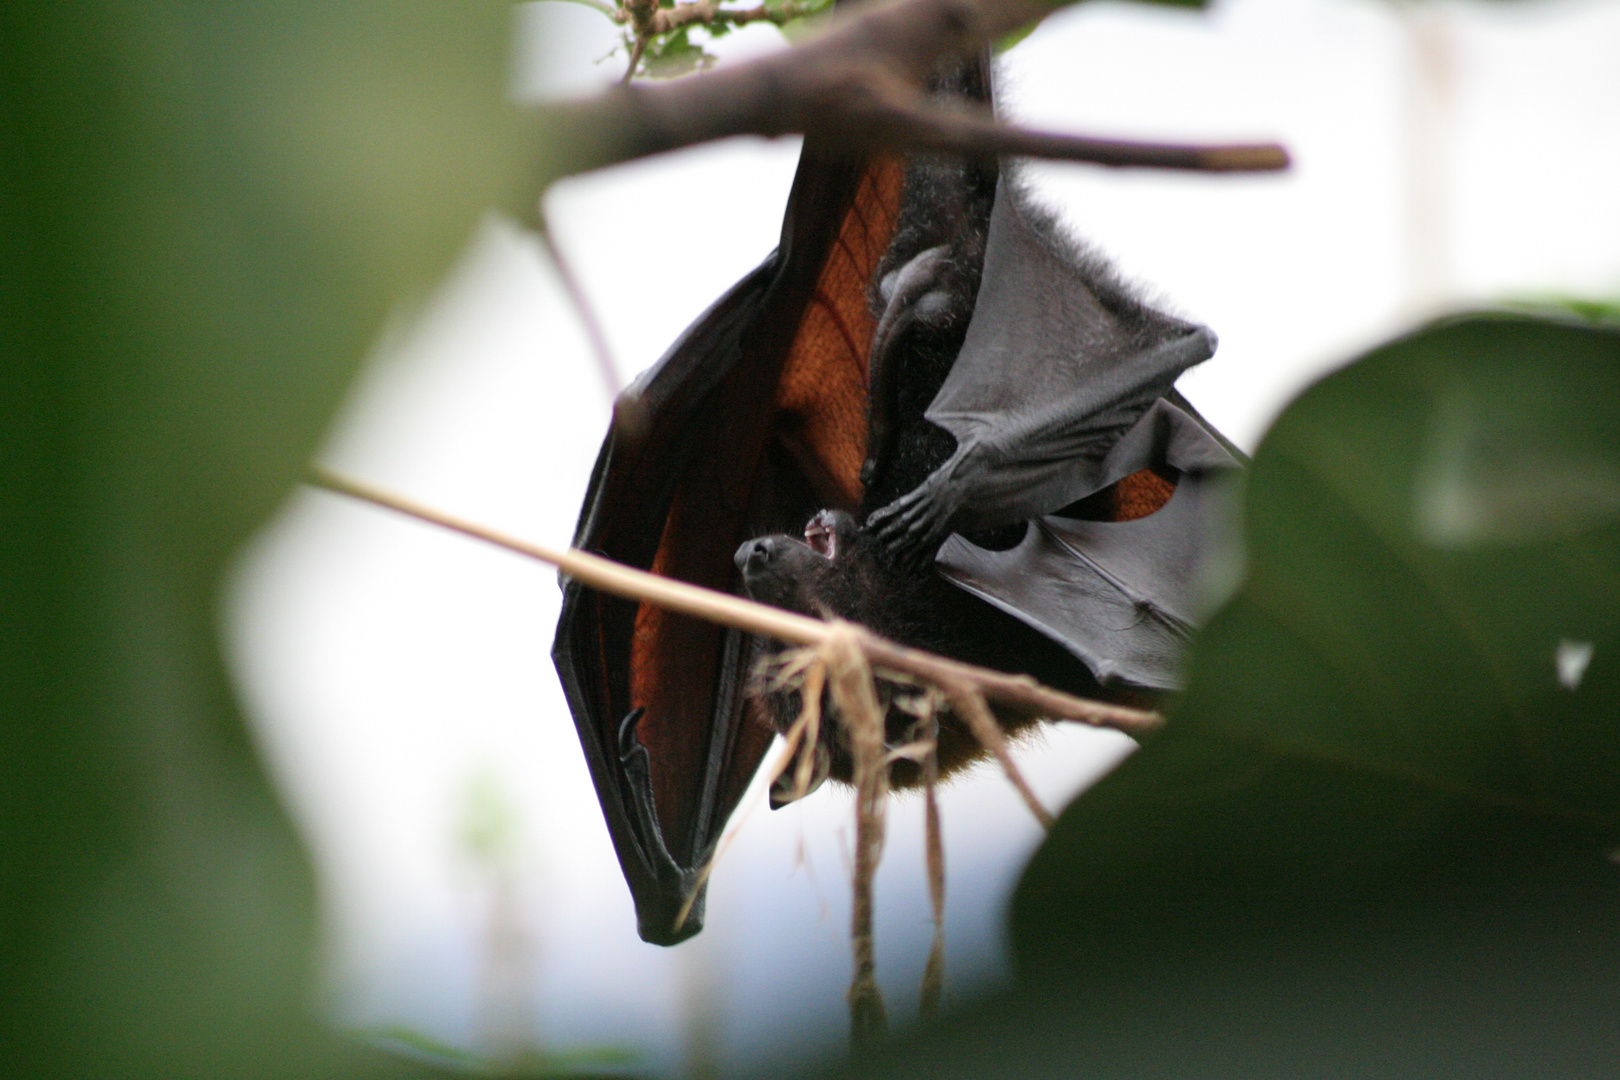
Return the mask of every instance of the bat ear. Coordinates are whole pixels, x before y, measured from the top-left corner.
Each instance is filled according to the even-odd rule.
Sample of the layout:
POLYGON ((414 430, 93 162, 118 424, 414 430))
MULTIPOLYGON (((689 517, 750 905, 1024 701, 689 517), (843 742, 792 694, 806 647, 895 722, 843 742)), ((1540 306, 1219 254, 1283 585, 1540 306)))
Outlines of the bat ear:
POLYGON ((829 775, 831 762, 829 748, 823 743, 818 742, 815 751, 813 772, 802 791, 796 788, 796 768, 790 766, 772 785, 770 793, 770 806, 774 811, 809 795, 820 788, 829 775))

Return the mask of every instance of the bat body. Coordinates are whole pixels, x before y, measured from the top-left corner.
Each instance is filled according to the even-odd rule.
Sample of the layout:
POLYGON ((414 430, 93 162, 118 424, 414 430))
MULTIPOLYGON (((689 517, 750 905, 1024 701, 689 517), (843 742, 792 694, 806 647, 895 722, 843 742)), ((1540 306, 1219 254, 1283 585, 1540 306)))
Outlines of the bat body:
MULTIPOLYGON (((1171 388, 1177 374, 1211 354, 1212 335, 1143 304, 1022 197, 1001 162, 942 158, 848 160, 807 140, 776 252, 702 317, 628 393, 598 460, 574 543, 636 566, 717 588, 737 590, 807 613, 850 616, 895 639, 989 666, 1023 672, 1073 692, 1120 697, 1173 689, 1186 635, 1197 619, 1197 582, 1214 540, 1220 488, 1240 459, 1171 388)), ((748 672, 768 642, 589 591, 568 582, 553 652, 646 941, 673 945, 701 928, 702 896, 676 924, 725 823, 793 702, 749 697, 748 672)), ((971 65, 940 80, 940 91, 988 101, 988 65, 971 65)), ((971 743, 941 725, 947 768, 971 758, 971 743)), ((832 776, 844 771, 831 724, 823 754, 832 776)), ((1014 728, 1033 719, 1002 716, 1014 728)))
MULTIPOLYGON (((1139 694, 1124 688, 1103 688, 1065 648, 1028 624, 960 588, 929 568, 897 562, 851 514, 826 510, 810 520, 803 540, 781 534, 745 542, 735 555, 746 593, 753 599, 807 615, 839 618, 859 623, 888 639, 984 667, 1027 674, 1044 683, 1081 696, 1147 704, 1139 694)), ((960 719, 947 710, 938 716, 937 748, 939 775, 947 776, 984 756, 980 742, 960 719)), ((748 688, 761 720, 784 734, 801 711, 801 696, 797 689, 773 687, 757 673, 748 688)), ((827 778, 852 783, 854 761, 839 724, 821 725, 811 792, 827 778)), ((886 742, 893 747, 908 742, 917 717, 889 701, 890 687, 879 681, 879 698, 885 709, 886 742)), ((903 757, 890 766, 890 786, 904 789, 922 782, 921 766, 903 757)), ((1039 717, 992 705, 1002 728, 1012 734, 1039 722, 1039 717)), ((773 808, 794 798, 792 776, 784 775, 770 794, 773 808)), ((834 715, 831 695, 823 694, 823 715, 834 715)), ((780 646, 765 644, 760 651, 767 653, 780 646)))

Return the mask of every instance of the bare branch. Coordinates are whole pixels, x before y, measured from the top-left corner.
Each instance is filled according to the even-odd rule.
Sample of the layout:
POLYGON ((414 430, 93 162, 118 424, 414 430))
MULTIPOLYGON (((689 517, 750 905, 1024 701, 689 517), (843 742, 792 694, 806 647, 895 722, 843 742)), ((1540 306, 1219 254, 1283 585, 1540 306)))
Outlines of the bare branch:
POLYGON ((874 667, 903 672, 939 686, 971 688, 985 697, 1033 715, 1115 729, 1136 736, 1147 735, 1163 727, 1163 718, 1157 713, 1079 698, 1040 684, 1027 676, 1005 674, 899 645, 852 624, 823 621, 645 572, 575 549, 559 550, 523 541, 436 510, 397 495, 316 468, 307 481, 312 485, 377 505, 547 563, 589 587, 794 644, 822 646, 842 627, 850 628, 863 653, 874 667))
POLYGON ((548 179, 735 135, 777 136, 796 133, 823 137, 856 152, 884 148, 921 148, 1052 157, 1110 165, 1227 171, 1286 168, 1286 151, 1274 144, 1206 147, 1102 140, 1024 131, 998 123, 987 115, 930 108, 923 87, 940 58, 964 55, 1062 5, 1044 0, 890 0, 831 17, 825 30, 791 49, 715 71, 665 83, 617 87, 594 98, 545 107, 538 114, 550 147, 548 179))
POLYGON ((1091 163, 1111 167, 1139 167, 1216 172, 1285 170, 1290 162, 1285 148, 1275 144, 1189 145, 1106 139, 1037 131, 1000 123, 989 112, 921 106, 900 109, 884 121, 907 131, 914 147, 970 153, 994 153, 1091 163))
POLYGON ((635 74, 638 66, 645 51, 649 39, 647 36, 637 35, 634 40, 630 50, 628 65, 621 81, 621 85, 628 85, 635 74))
POLYGON ((656 24, 659 7, 658 0, 622 0, 620 21, 627 21, 639 40, 657 32, 656 24))

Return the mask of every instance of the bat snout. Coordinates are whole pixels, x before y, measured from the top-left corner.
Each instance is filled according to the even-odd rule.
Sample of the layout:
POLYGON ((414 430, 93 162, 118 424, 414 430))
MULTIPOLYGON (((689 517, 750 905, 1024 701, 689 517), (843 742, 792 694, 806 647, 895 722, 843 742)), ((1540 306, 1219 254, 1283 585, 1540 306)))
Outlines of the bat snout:
POLYGON ((780 554, 779 537, 768 536, 744 542, 736 551, 734 559, 745 580, 756 578, 767 571, 771 565, 778 561, 780 554))
POLYGON ((802 589, 816 578, 829 561, 806 544, 786 534, 775 534, 747 541, 736 550, 734 560, 741 574, 743 591, 754 600, 805 613, 815 610, 805 606, 802 589))

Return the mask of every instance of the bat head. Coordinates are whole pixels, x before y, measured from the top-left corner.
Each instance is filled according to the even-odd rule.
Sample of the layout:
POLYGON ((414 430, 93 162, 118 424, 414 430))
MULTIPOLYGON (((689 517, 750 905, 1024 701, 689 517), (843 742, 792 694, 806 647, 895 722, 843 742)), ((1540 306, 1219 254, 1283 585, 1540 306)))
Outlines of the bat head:
MULTIPOLYGON (((1010 670, 1023 670, 1024 651, 1006 648, 1009 642, 1035 638, 1034 634, 955 588, 932 569, 892 562, 885 551, 848 513, 824 509, 807 523, 802 538, 779 534, 746 541, 734 555, 750 598, 813 617, 838 618, 859 623, 892 641, 1010 670)), ((825 722, 819 730, 811 791, 827 778, 849 783, 855 766, 839 724, 825 722)), ((799 690, 768 685, 768 680, 756 677, 749 687, 758 714, 776 730, 785 733, 802 710, 799 690)), ((939 770, 944 776, 982 756, 978 742, 957 718, 947 713, 938 717, 939 770)), ((911 740, 918 717, 895 703, 891 687, 879 681, 879 698, 885 709, 886 741, 895 748, 911 740)), ((891 765, 890 784, 900 789, 921 783, 921 769, 917 761, 902 757, 891 765)), ((795 797, 790 773, 784 775, 772 792, 772 806, 779 806, 795 797)), ((1008 715, 998 717, 1009 731, 1028 725, 1034 718, 1008 715)), ((823 702, 823 716, 833 716, 830 699, 823 702)))
POLYGON ((738 548, 735 557, 746 593, 754 600, 814 617, 845 617, 851 579, 876 576, 880 570, 872 547, 850 513, 824 509, 809 520, 800 539, 782 533, 747 541, 738 548))
POLYGON ((888 638, 925 647, 940 647, 928 629, 938 622, 940 604, 955 591, 931 568, 914 568, 893 562, 883 547, 847 511, 822 510, 808 521, 801 538, 780 533, 742 543, 735 556, 746 593, 755 600, 812 617, 855 621, 888 638))

